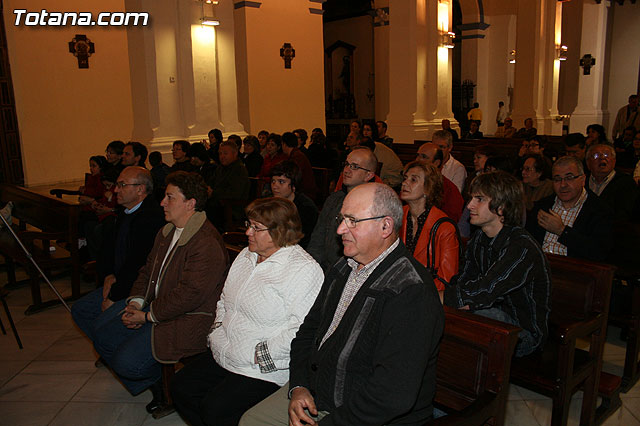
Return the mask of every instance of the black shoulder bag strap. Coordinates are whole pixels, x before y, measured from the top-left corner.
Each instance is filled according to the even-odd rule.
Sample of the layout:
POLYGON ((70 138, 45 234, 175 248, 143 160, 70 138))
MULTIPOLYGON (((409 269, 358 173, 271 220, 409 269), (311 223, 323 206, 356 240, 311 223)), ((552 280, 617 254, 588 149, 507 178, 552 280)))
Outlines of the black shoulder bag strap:
POLYGON ((444 223, 449 223, 454 227, 459 246, 459 259, 462 259, 462 246, 460 234, 457 223, 448 217, 442 217, 435 222, 430 231, 430 233, 427 248, 427 269, 429 269, 434 279, 438 279, 446 285, 450 285, 448 281, 438 275, 438 270, 435 265, 436 251, 436 237, 439 227, 444 223))

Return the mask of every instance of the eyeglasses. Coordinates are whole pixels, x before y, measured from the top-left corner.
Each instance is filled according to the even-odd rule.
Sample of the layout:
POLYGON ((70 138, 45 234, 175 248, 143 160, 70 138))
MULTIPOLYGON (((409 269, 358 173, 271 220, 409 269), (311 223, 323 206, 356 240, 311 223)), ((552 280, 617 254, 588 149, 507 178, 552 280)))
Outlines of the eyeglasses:
POLYGON ((245 221, 244 223, 246 230, 252 229, 253 231, 257 233, 258 232, 267 231, 271 229, 272 228, 258 228, 254 225, 249 222, 250 221, 245 221))
POLYGON ((568 175, 564 177, 556 176, 551 179, 555 183, 561 183, 565 182, 569 183, 577 179, 582 176, 584 175, 582 174, 578 175, 568 175))
POLYGON ((367 172, 370 172, 370 170, 362 167, 355 163, 350 163, 346 161, 343 164, 343 168, 347 168, 347 167, 352 170, 359 170, 357 169, 363 170, 367 172))
POLYGON ((361 222, 371 220, 381 219, 385 217, 386 217, 386 215, 357 219, 353 217, 340 214, 338 214, 335 218, 339 226, 344 220, 345 225, 349 228, 355 228, 358 223, 361 222))
POLYGON ((121 189, 125 188, 127 186, 136 186, 143 185, 140 183, 127 183, 120 181, 121 182, 116 182, 116 186, 121 189))
POLYGON ((608 159, 613 157, 614 156, 608 153, 603 153, 597 152, 593 154, 592 155, 591 157, 596 160, 599 159, 608 159))

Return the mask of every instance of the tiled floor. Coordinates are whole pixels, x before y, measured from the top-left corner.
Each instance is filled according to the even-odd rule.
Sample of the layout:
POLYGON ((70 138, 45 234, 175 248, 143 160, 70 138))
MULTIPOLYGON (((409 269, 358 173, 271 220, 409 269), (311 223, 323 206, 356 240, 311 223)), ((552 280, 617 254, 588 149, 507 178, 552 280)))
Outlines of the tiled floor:
MULTIPOLYGON (((133 398, 107 369, 94 367, 95 354, 90 343, 74 325, 68 312, 61 306, 27 317, 23 313, 30 301, 30 291, 25 287, 13 291, 7 299, 25 349, 19 350, 9 329, 6 336, 0 334, 0 425, 89 425, 93 426, 112 425, 147 425, 162 426, 186 424, 175 413, 160 420, 155 420, 145 412, 145 405, 152 399, 149 391, 133 398)), ((544 426, 550 423, 551 399, 511 384, 506 420, 506 425, 525 426, 544 426)), ((640 383, 626 394, 622 394, 623 406, 604 423, 609 426, 640 426, 640 383)), ((612 327, 606 347, 604 370, 620 375, 624 358, 624 346, 616 338, 620 331, 612 327)), ((569 425, 578 425, 581 397, 578 392, 571 405, 569 425)), ((54 282, 64 296, 70 293, 68 279, 54 282)), ((43 298, 53 297, 53 293, 46 290, 43 283, 43 298)), ((0 272, 0 285, 6 282, 5 274, 0 272)), ((5 315, 1 311, 0 316, 4 324, 8 326, 5 315)), ((84 290, 91 290, 90 284, 84 290)))

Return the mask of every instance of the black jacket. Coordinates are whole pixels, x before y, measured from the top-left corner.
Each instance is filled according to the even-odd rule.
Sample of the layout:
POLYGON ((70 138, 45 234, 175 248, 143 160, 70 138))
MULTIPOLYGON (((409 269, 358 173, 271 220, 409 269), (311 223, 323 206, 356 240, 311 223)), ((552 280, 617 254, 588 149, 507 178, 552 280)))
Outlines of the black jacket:
POLYGON ((290 388, 301 386, 307 388, 314 397, 317 408, 330 413, 320 421, 319 425, 357 425, 361 426, 390 424, 423 425, 432 415, 432 401, 435 391, 437 353, 444 326, 444 315, 434 283, 428 271, 409 254, 403 243, 399 242, 398 246, 373 270, 351 302, 337 328, 320 348, 319 344, 329 328, 351 269, 344 256, 329 270, 319 295, 291 344, 290 388))
MULTIPOLYGON (((614 216, 614 220, 618 222, 623 221, 628 221, 632 219, 633 213, 638 197, 638 187, 632 177, 625 173, 617 172, 598 197, 611 209, 614 216)), ((588 190, 589 187, 590 173, 587 177, 585 185, 588 190)))
MULTIPOLYGON (((588 196, 572 227, 566 226, 564 232, 558 237, 558 242, 567 246, 567 256, 595 261, 602 261, 606 259, 613 246, 612 235, 612 211, 593 193, 588 190, 588 196)), ((552 195, 542 199, 535 203, 527 218, 526 229, 542 246, 546 232, 538 223, 537 216, 540 209, 547 212, 552 208, 556 196, 552 195)))
POLYGON ((101 281, 108 275, 115 274, 116 280, 109 294, 109 300, 117 301, 128 297, 132 286, 138 275, 139 269, 145 265, 148 255, 153 245, 157 233, 165 223, 163 210, 157 203, 152 195, 148 195, 137 210, 128 216, 121 210, 116 220, 116 228, 114 233, 106 236, 104 243, 97 262, 97 268, 101 281), (120 234, 121 240, 117 239, 120 234))

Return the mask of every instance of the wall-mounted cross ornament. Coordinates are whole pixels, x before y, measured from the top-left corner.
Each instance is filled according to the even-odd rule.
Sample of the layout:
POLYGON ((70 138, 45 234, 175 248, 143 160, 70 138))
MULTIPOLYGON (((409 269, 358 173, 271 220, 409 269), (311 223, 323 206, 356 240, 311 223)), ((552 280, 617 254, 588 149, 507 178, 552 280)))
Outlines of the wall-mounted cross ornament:
POLYGON ((94 43, 89 40, 85 35, 77 34, 69 43, 69 52, 73 54, 78 59, 78 68, 89 68, 88 59, 95 52, 94 43))
POLYGON ((583 75, 590 75, 590 71, 591 67, 595 66, 596 62, 596 59, 589 54, 585 54, 580 60, 580 66, 583 67, 583 75))
POLYGON ((291 62, 292 60, 295 56, 295 50, 290 43, 284 43, 282 48, 280 50, 280 56, 284 59, 285 69, 291 69, 291 62))

